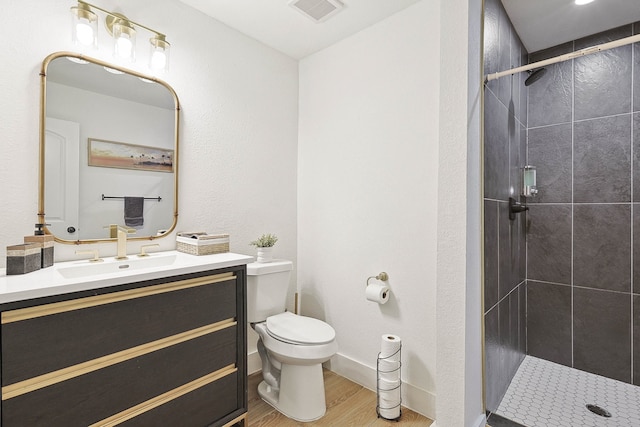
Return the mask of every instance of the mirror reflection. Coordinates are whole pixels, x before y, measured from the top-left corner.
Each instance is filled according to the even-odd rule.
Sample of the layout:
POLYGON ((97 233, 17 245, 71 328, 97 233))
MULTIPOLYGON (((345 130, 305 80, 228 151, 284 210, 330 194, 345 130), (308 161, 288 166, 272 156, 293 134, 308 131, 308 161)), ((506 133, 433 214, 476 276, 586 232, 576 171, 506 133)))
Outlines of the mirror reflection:
POLYGON ((49 56, 43 64, 43 84, 41 146, 40 219, 49 224, 48 229, 58 241, 79 243, 112 238, 108 225, 115 224, 137 229, 132 238, 154 238, 172 230, 177 216, 177 204, 178 100, 172 88, 159 80, 72 53, 60 53, 49 56))

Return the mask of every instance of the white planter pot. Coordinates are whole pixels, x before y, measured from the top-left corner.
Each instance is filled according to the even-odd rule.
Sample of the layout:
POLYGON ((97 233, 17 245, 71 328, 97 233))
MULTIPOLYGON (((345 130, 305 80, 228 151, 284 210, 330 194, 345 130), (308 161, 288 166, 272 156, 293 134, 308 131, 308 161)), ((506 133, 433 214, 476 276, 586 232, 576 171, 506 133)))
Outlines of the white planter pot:
POLYGON ((273 247, 261 247, 257 248, 257 262, 260 263, 267 263, 272 261, 273 259, 273 247))

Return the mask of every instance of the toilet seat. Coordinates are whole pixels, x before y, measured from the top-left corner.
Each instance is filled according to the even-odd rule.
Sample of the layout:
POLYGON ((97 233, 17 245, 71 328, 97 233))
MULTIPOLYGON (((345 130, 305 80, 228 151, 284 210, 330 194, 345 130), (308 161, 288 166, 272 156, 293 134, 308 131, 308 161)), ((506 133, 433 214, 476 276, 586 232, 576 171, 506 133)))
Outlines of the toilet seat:
POLYGON ((312 345, 325 344, 331 342, 335 339, 335 330, 329 325, 321 320, 299 315, 289 312, 284 312, 267 318, 266 323, 267 333, 274 338, 284 342, 300 345, 312 345))

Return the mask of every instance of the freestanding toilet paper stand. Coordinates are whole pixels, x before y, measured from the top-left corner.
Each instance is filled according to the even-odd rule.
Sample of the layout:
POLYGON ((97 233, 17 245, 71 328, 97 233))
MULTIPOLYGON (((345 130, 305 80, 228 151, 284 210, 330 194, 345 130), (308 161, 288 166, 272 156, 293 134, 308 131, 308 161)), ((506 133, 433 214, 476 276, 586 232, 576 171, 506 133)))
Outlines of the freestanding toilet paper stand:
POLYGON ((381 418, 392 421, 399 421, 401 414, 401 383, 401 351, 402 345, 400 344, 398 350, 389 356, 383 357, 378 352, 377 363, 377 383, 376 387, 377 401, 376 411, 378 418, 381 418), (380 375, 385 375, 387 383, 397 381, 397 385, 386 387, 386 384, 380 384, 384 381, 380 375), (394 398, 392 403, 381 398, 381 394, 388 396, 393 396, 394 398), (384 365, 384 361, 392 362, 386 364, 393 365, 397 360, 397 367, 380 366, 382 361, 384 365), (389 415, 398 413, 396 417, 389 417, 389 415))

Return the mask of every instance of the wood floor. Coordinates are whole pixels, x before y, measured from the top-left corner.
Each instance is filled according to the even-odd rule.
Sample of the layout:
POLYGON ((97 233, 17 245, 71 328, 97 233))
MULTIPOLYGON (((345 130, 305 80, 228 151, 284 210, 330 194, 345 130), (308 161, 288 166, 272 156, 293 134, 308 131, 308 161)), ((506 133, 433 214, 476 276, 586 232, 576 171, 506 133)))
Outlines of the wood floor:
POLYGON ((325 369, 324 374, 327 414, 318 421, 307 423, 298 422, 285 417, 261 399, 257 393, 257 387, 262 378, 260 372, 249 376, 248 383, 249 388, 248 397, 248 427, 296 427, 300 426, 351 427, 374 427, 397 426, 427 427, 431 425, 432 421, 419 414, 406 408, 402 407, 402 415, 399 421, 388 421, 377 417, 376 410, 376 393, 325 369))

